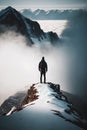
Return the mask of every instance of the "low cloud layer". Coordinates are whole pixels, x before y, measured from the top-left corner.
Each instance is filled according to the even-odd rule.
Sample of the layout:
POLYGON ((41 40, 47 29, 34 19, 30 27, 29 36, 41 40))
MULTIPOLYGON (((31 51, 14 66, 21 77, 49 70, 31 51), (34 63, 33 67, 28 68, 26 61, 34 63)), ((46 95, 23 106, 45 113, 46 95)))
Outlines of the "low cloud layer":
POLYGON ((73 17, 67 24, 66 28, 61 35, 61 39, 60 42, 61 46, 55 47, 49 44, 41 46, 37 43, 34 46, 30 47, 26 45, 26 38, 12 31, 7 32, 1 35, 0 36, 0 104, 9 96, 24 88, 29 84, 35 83, 39 82, 39 79, 40 75, 38 69, 38 64, 43 56, 45 56, 45 58, 48 64, 47 81, 48 82, 52 82, 61 85, 61 89, 68 92, 75 94, 76 94, 84 99, 87 97, 87 93, 86 95, 87 89, 87 59, 86 61, 87 55, 87 30, 86 26, 87 20, 86 13, 81 11, 78 15, 74 16, 73 17))
POLYGON ((81 10, 77 13, 79 14, 74 15, 70 21, 68 22, 67 27, 63 32, 61 36, 62 36, 62 39, 65 49, 68 61, 67 63, 68 67, 67 65, 68 70, 67 74, 68 82, 68 88, 72 90, 70 91, 78 95, 83 97, 85 100, 87 97, 87 24, 86 26, 87 22, 87 11, 83 10, 83 11, 81 10))
POLYGON ((26 39, 22 36, 12 31, 10 31, 5 33, 0 36, 0 60, 1 58, 0 65, 0 103, 6 99, 9 96, 15 93, 20 90, 21 90, 29 84, 40 82, 39 81, 40 74, 38 70, 38 65, 43 55, 45 58, 48 64, 47 81, 61 84, 63 90, 63 88, 65 80, 65 74, 64 74, 66 70, 65 67, 64 62, 66 62, 65 59, 66 59, 62 50, 54 47, 48 44, 47 46, 41 46, 36 43, 36 45, 31 47, 27 46, 26 43, 26 39))

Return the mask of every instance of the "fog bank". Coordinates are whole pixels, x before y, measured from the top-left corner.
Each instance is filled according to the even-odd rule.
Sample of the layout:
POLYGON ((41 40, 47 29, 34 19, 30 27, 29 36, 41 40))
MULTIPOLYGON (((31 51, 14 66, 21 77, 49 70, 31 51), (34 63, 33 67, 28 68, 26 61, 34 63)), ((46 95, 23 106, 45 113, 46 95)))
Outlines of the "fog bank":
POLYGON ((68 83, 68 87, 70 90, 72 92, 82 97, 83 97, 84 101, 86 101, 87 95, 87 11, 79 11, 79 13, 73 16, 69 22, 68 23, 66 28, 63 32, 61 36, 62 38, 62 40, 65 50, 67 56, 66 56, 68 60, 67 63, 67 68, 68 70, 67 75, 68 83))
POLYGON ((42 46, 37 43, 34 46, 30 47, 26 45, 26 38, 18 34, 13 31, 7 31, 7 32, 1 35, 0 38, 0 60, 1 58, 0 65, 0 103, 4 101, 8 96, 12 95, 18 91, 21 90, 29 84, 40 82, 39 81, 40 74, 38 70, 38 65, 42 57, 44 55, 48 65, 47 80, 47 82, 52 82, 58 84, 58 83, 61 84, 62 89, 64 89, 66 90, 65 84, 66 80, 66 75, 65 77, 66 71, 66 67, 64 62, 66 62, 65 57, 63 50, 59 47, 59 49, 52 46, 53 45, 48 44, 44 46, 44 45, 42 46))
POLYGON ((39 81, 40 74, 38 70, 38 65, 43 55, 48 63, 47 82, 52 82, 61 85, 61 89, 68 92, 75 94, 81 97, 85 100, 87 97, 87 46, 87 25, 86 27, 87 21, 87 12, 79 12, 78 14, 74 15, 68 23, 66 28, 60 36, 61 38, 59 42, 60 46, 53 47, 51 44, 45 43, 45 45, 40 45, 36 42, 34 46, 30 47, 26 45, 26 38, 18 34, 13 31, 7 31, 4 34, 0 35, 0 104, 9 96, 24 88, 29 84, 40 82, 39 81))

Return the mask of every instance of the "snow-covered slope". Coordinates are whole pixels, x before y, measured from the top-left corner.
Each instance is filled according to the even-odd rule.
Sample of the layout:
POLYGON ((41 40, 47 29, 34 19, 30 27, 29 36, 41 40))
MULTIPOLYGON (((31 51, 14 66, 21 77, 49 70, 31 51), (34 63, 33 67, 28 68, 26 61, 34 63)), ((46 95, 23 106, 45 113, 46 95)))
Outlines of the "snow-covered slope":
POLYGON ((32 43, 33 45, 36 41, 41 43, 42 42, 46 42, 46 41, 51 43, 58 42, 58 38, 59 39, 56 33, 52 32, 49 32, 45 33, 40 27, 39 23, 35 21, 33 21, 25 17, 19 12, 13 8, 11 7, 7 7, 7 8, 1 11, 0 14, 0 33, 11 30, 13 31, 17 31, 15 32, 20 33, 26 37, 28 41, 28 44, 32 45, 32 43))
POLYGON ((17 129, 25 130, 23 129, 29 130, 27 129, 36 130, 34 129, 43 130, 56 130, 58 129, 63 130, 67 129, 66 130, 70 129, 73 130, 80 130, 84 129, 86 130, 87 126, 87 121, 82 118, 79 114, 74 108, 73 106, 68 100, 66 96, 64 96, 60 90, 59 85, 57 85, 50 83, 45 84, 41 84, 37 83, 39 84, 33 84, 28 90, 22 101, 20 105, 17 108, 14 104, 8 113, 6 113, 7 117, 0 116, 0 129, 6 130, 7 127, 10 130, 14 129, 19 130, 17 129), (11 116, 8 116, 9 115, 11 116))

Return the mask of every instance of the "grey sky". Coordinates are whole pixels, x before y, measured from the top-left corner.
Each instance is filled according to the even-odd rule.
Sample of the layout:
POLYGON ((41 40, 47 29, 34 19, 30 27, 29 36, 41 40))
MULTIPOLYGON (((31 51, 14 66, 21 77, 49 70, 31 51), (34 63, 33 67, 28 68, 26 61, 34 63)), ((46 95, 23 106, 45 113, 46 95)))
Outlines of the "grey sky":
POLYGON ((19 8, 17 7, 22 8, 57 8, 55 9, 62 8, 85 8, 87 4, 87 0, 0 0, 0 7, 3 8, 1 7, 11 6, 16 7, 19 8))

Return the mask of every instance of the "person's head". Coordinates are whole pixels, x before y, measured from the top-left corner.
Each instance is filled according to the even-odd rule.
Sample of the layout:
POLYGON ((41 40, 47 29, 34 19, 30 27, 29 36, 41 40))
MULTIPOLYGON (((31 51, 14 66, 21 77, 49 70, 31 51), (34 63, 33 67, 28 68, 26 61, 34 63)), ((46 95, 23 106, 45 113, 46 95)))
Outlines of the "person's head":
POLYGON ((43 60, 46 58, 42 57, 42 61, 43 60))

